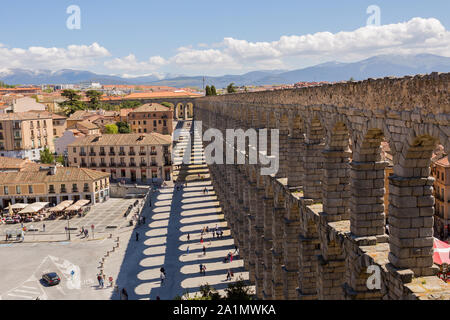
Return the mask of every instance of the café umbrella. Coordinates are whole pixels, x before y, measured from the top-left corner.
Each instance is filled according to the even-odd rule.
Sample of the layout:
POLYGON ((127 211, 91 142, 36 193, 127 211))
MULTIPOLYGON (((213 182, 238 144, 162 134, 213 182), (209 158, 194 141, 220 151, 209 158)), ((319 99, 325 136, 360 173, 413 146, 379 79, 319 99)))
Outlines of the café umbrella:
POLYGON ((433 260, 435 264, 440 265, 444 264, 445 263, 450 264, 450 245, 446 243, 435 238, 433 247, 434 249, 433 260))

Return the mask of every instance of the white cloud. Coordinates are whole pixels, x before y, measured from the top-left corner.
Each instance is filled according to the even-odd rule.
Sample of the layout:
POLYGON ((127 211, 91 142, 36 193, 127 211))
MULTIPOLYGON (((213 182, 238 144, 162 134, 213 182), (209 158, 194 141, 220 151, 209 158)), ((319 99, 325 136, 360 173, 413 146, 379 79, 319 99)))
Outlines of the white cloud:
POLYGON ((109 51, 105 48, 96 43, 89 45, 71 45, 66 48, 29 47, 28 49, 16 48, 9 48, 0 44, 0 68, 50 69, 55 70, 66 68, 80 68, 94 65, 101 59, 110 56, 109 51))
MULTIPOLYGON (((407 54, 430 53, 446 56, 450 56, 450 32, 436 19, 414 18, 406 22, 377 26, 367 26, 351 31, 344 31, 336 33, 326 32, 318 32, 313 34, 282 36, 279 40, 271 42, 255 42, 227 37, 219 44, 215 43, 209 45, 203 44, 196 46, 200 49, 195 49, 191 46, 180 47, 175 55, 165 60, 166 64, 159 64, 171 68, 202 71, 227 70, 237 70, 246 71, 258 68, 269 69, 303 67, 295 62, 302 61, 308 61, 312 63, 319 63, 331 60, 348 61, 354 61, 381 54, 407 54)), ((132 59, 130 66, 126 71, 137 71, 142 69, 146 62, 140 63, 132 59)), ((112 68, 126 67, 121 62, 127 58, 113 60, 108 65, 112 68)))
POLYGON ((106 61, 104 64, 108 69, 119 70, 130 72, 137 72, 135 71, 144 72, 153 71, 167 64, 167 61, 163 58, 159 56, 155 56, 151 57, 146 61, 140 63, 136 58, 134 54, 131 54, 123 58, 116 58, 110 61, 106 61))

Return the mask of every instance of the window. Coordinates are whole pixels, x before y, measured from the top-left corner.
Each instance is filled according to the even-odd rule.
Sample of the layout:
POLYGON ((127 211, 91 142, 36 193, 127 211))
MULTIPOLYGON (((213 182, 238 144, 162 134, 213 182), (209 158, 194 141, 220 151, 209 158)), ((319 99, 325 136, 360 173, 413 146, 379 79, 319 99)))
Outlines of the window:
POLYGON ((74 158, 74 163, 77 163, 77 158, 74 158))
POLYGON ((53 129, 53 134, 56 135, 57 135, 57 133, 56 129, 53 129))
POLYGON ((121 170, 121 177, 126 177, 126 171, 125 170, 121 170))
POLYGON ((163 120, 163 126, 167 126, 167 121, 165 120, 163 120))
POLYGON ((4 186, 4 194, 7 195, 9 194, 9 191, 7 186, 4 186))
POLYGON ((144 120, 143 123, 145 125, 148 123, 144 120))
POLYGON ((144 133, 147 133, 147 129, 145 127, 144 129, 144 133))
POLYGON ((16 186, 16 194, 21 194, 21 187, 20 186, 16 186))
POLYGON ((89 186, 88 183, 84 183, 84 192, 87 192, 89 190, 89 186))
POLYGON ((28 192, 29 194, 33 194, 33 187, 34 186, 30 185, 28 187, 28 192))
POLYGON ((73 152, 76 153, 76 147, 73 147, 73 152))
POLYGON ((161 120, 160 121, 159 119, 158 124, 161 124, 161 120))

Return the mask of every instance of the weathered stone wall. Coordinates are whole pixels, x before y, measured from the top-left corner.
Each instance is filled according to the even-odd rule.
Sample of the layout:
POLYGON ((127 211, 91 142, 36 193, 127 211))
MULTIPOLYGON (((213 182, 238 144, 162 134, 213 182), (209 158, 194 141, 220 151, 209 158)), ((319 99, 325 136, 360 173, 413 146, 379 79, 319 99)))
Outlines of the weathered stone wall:
MULTIPOLYGON (((298 89, 207 97, 196 99, 195 120, 203 122, 203 129, 216 128, 225 134, 226 129, 279 129, 280 171, 274 176, 260 176, 260 165, 210 165, 212 179, 224 209, 225 216, 232 229, 232 234, 237 241, 258 297, 264 299, 450 299, 450 287, 435 276, 437 269, 433 262, 433 216, 434 212, 433 179, 429 177, 432 152, 438 143, 443 145, 446 152, 450 154, 450 74, 435 74, 395 79, 389 78, 298 89), (387 141, 393 154, 394 175, 389 178, 389 215, 390 235, 385 234, 384 171, 386 164, 381 158, 381 143, 387 141), (382 286, 374 288, 368 285, 368 279, 378 266, 382 286)), ((266 155, 264 147, 259 145, 258 153, 266 155)), ((246 145, 247 151, 256 146, 246 145)))

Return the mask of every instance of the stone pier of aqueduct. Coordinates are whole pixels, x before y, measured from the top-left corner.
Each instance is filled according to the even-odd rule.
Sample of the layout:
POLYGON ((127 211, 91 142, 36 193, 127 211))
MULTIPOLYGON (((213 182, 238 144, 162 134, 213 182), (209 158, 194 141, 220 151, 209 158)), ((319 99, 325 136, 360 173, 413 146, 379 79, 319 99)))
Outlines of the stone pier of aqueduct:
POLYGON ((212 179, 224 212, 240 251, 259 299, 450 299, 450 286, 435 276, 438 267, 433 264, 433 217, 434 211, 433 180, 430 176, 430 165, 432 153, 438 143, 443 145, 446 153, 450 153, 450 74, 436 74, 401 78, 388 78, 299 89, 217 96, 196 99, 195 120, 203 121, 203 131, 210 127, 222 130, 225 137, 225 129, 279 129, 280 169, 276 175, 261 176, 259 165, 210 165, 212 179), (381 141, 387 141, 393 155, 394 173, 389 179, 389 207, 385 208, 383 199, 385 191, 384 178, 386 163, 381 159, 381 141), (369 289, 367 279, 373 274, 369 266, 380 267, 381 288, 369 289), (390 228, 389 236, 384 232, 387 212, 390 228))

